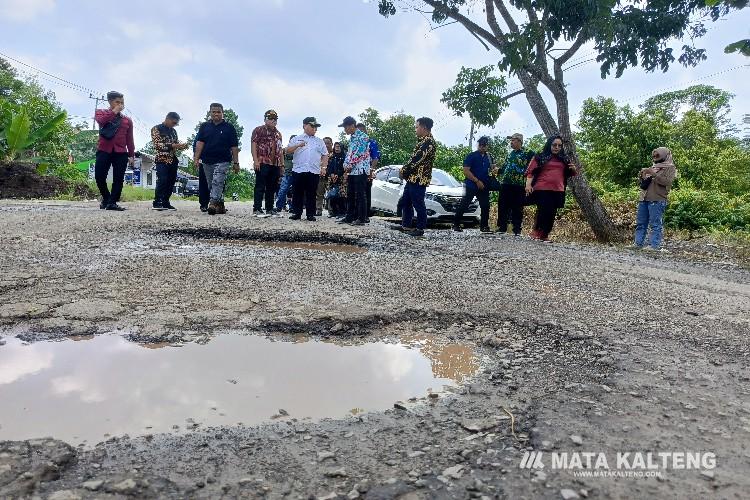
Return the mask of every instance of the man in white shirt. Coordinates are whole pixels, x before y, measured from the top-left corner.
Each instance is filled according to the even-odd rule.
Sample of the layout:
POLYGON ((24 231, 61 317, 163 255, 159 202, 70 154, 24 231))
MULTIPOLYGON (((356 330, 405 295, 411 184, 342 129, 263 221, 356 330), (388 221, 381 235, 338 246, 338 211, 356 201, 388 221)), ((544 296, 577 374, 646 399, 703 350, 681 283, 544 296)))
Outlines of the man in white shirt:
POLYGON ((292 215, 289 219, 296 220, 301 219, 303 208, 303 200, 306 213, 307 221, 316 221, 316 193, 321 173, 327 165, 328 159, 328 150, 323 140, 315 136, 320 125, 314 117, 308 117, 303 120, 303 129, 304 133, 293 138, 286 149, 285 153, 293 153, 293 167, 292 171, 293 181, 292 215))

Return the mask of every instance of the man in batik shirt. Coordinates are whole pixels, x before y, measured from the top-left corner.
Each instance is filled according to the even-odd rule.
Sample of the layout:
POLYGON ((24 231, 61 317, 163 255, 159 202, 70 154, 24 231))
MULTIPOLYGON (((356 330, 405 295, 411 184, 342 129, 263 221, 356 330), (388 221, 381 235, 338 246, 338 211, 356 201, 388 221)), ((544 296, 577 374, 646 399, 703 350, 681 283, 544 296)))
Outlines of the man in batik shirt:
POLYGON ((523 148, 523 135, 517 133, 508 137, 512 149, 504 165, 499 177, 501 186, 499 191, 497 233, 505 233, 508 228, 509 218, 512 222, 514 235, 521 235, 525 195, 526 171, 530 161, 534 156, 534 152, 523 148))
POLYGON ((370 171, 370 151, 369 136, 356 127, 356 121, 353 117, 347 116, 339 127, 343 127, 346 134, 351 134, 349 146, 344 163, 344 169, 348 174, 347 195, 348 199, 347 214, 339 223, 350 223, 354 225, 364 225, 368 220, 367 207, 367 183, 370 171))
POLYGON ((282 140, 282 136, 277 128, 278 116, 275 110, 268 110, 264 115, 264 124, 255 128, 252 133, 251 144, 251 150, 256 178, 254 193, 254 212, 255 216, 264 215, 262 204, 265 199, 265 210, 268 215, 274 215, 278 212, 274 209, 274 196, 278 186, 279 180, 284 174, 284 164, 282 140))

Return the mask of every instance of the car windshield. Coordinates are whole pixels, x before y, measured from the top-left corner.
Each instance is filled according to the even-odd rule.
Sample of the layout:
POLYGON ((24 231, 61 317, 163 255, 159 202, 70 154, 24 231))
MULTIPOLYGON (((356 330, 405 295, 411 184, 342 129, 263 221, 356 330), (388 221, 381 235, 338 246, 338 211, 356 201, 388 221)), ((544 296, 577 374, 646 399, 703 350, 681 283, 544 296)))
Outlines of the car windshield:
POLYGON ((194 180, 190 180, 185 184, 188 186, 193 187, 198 185, 198 181, 194 180))
POLYGON ((456 187, 460 187, 461 185, 452 175, 442 170, 438 169, 432 169, 432 177, 430 185, 435 186, 456 187))

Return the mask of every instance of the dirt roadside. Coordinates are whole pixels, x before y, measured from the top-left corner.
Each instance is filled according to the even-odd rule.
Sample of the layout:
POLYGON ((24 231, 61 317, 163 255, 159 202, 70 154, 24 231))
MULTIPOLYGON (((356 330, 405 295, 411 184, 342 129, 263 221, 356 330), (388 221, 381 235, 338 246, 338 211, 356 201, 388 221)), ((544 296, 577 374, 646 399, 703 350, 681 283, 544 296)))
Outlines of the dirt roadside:
POLYGON ((364 228, 342 227, 325 218, 314 223, 252 218, 247 205, 230 203, 228 216, 211 218, 187 203, 170 213, 148 211, 148 204, 131 204, 124 213, 100 211, 95 203, 2 201, 0 207, 3 229, 0 269, 0 337, 18 337, 28 342, 118 332, 135 342, 197 343, 229 331, 288 339, 296 335, 364 342, 418 334, 474 344, 483 361, 481 371, 456 391, 379 412, 314 422, 288 418, 253 427, 199 428, 185 435, 120 436, 94 446, 77 448, 49 439, 0 443, 0 498, 300 498, 748 498, 750 462, 750 273, 728 261, 691 260, 675 254, 657 255, 592 245, 546 244, 510 237, 480 236, 478 232, 430 232, 426 239, 410 240, 377 221, 364 228), (714 452, 717 466, 709 470, 662 470, 662 478, 576 477, 571 470, 554 470, 548 460, 553 453, 673 452, 714 452), (266 241, 345 245, 366 250, 329 252, 258 244, 266 241), (544 469, 519 467, 526 451, 543 451, 544 469))

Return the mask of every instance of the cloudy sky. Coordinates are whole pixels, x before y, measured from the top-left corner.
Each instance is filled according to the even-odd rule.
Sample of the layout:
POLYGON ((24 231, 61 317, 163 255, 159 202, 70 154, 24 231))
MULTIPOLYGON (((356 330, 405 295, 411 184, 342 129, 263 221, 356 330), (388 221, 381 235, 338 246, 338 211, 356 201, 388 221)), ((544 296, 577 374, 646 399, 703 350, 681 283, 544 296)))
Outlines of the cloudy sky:
MULTIPOLYGON (((132 0, 115 3, 123 7, 109 10, 108 3, 89 0, 0 0, 0 52, 79 86, 102 93, 114 88, 125 93, 127 110, 136 117, 136 144, 145 143, 149 127, 161 121, 167 111, 178 111, 184 119, 179 134, 186 138, 214 100, 236 110, 245 129, 247 145, 251 128, 261 123, 265 109, 277 109, 283 134, 297 133, 305 116, 315 116, 323 125, 321 135, 337 136, 336 126, 345 115, 356 115, 369 105, 387 115, 400 110, 417 116, 428 115, 436 121, 435 136, 449 145, 465 142, 469 127, 468 119, 454 117, 439 101, 443 90, 452 84, 461 65, 475 67, 495 63, 497 58, 457 25, 433 31, 421 15, 408 12, 386 20, 378 15, 375 0, 183 0, 174 3, 161 0, 132 0)), ((602 80, 595 62, 579 65, 567 75, 572 112, 576 115, 584 98, 604 94, 635 106, 653 94, 698 83, 716 85, 736 94, 734 119, 750 109, 747 58, 722 53, 726 43, 749 36, 750 12, 738 12, 711 28, 707 36, 697 42, 708 50, 708 60, 696 68, 673 67, 667 74, 629 70, 622 78, 602 80)), ((85 90, 65 87, 55 80, 12 61, 18 69, 38 76, 41 83, 53 90, 75 121, 90 120, 94 104, 85 90)), ((491 133, 504 134, 519 131, 528 136, 539 132, 523 95, 512 99, 510 106, 491 133)), ((586 46, 579 53, 581 62, 592 56, 586 46)), ((242 153, 243 166, 248 166, 249 146, 242 153)), ((517 87, 511 78, 508 89, 517 87)))

